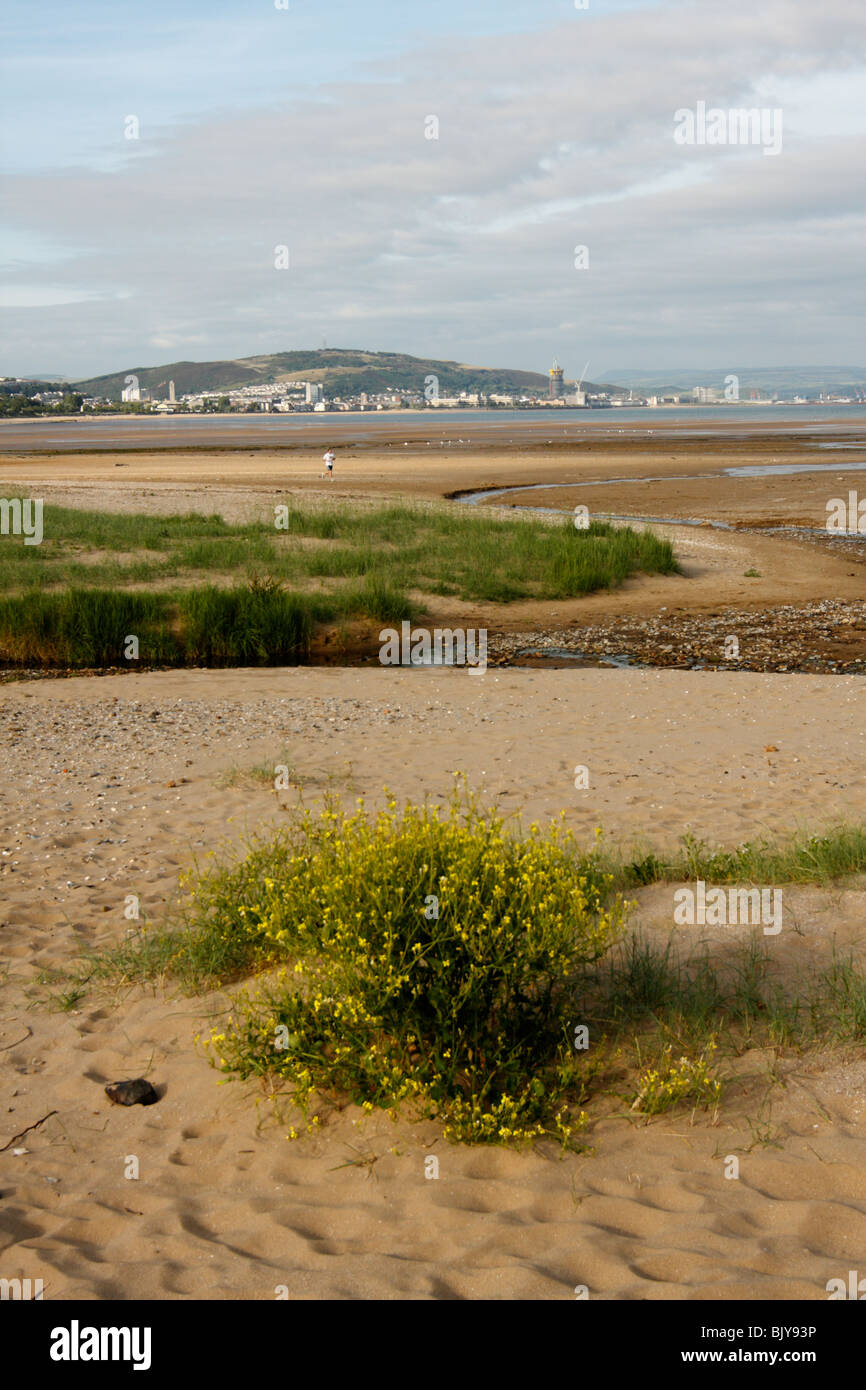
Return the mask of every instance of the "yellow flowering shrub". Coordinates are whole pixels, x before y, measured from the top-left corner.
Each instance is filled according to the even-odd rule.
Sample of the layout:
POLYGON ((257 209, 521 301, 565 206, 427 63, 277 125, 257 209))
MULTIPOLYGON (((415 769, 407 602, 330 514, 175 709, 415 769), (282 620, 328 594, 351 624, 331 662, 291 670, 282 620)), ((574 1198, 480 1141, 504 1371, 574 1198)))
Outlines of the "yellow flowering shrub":
POLYGON ((501 817, 455 795, 449 807, 389 807, 372 818, 361 803, 351 815, 336 800, 303 815, 294 834, 253 852, 243 864, 196 885, 196 911, 206 914, 208 934, 233 933, 232 962, 246 955, 251 968, 284 964, 280 977, 256 996, 239 998, 217 1048, 223 1071, 288 1086, 302 1111, 324 1092, 353 1100, 367 1110, 409 1103, 417 1114, 440 1117, 451 1139, 513 1143, 551 1134, 568 1146, 584 1121, 569 1110, 583 1098, 587 1063, 576 1055, 569 1035, 575 982, 584 966, 602 956, 621 929, 625 908, 591 854, 582 853, 560 824, 522 836, 508 833, 501 817))
POLYGON ((722 1091, 722 1081, 712 1073, 713 1055, 718 1044, 711 1039, 702 1053, 696 1060, 681 1056, 677 1061, 673 1060, 671 1045, 666 1045, 658 1065, 643 1068, 638 1079, 638 1089, 631 1108, 647 1115, 662 1113, 684 1102, 708 1107, 718 1102, 722 1091))

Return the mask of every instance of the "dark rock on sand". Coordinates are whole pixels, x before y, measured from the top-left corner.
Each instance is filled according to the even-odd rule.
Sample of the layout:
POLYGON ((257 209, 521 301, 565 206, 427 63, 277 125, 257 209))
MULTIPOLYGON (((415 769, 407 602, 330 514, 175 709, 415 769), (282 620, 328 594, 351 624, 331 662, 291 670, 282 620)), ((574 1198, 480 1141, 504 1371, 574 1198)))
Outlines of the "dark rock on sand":
POLYGON ((106 1094, 113 1103, 128 1106, 136 1104, 149 1105, 154 1103, 158 1100, 158 1096, 151 1083, 144 1079, 126 1080, 107 1084, 104 1088, 106 1094))

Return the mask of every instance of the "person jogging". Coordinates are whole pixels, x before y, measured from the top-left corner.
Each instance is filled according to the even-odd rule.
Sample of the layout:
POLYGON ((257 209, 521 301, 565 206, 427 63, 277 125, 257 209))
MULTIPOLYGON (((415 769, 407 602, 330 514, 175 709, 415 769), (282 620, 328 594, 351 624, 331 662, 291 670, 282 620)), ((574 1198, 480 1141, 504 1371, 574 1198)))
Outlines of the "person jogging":
POLYGON ((335 454, 333 449, 329 448, 323 455, 323 460, 328 475, 331 480, 333 479, 333 470, 335 459, 335 454))

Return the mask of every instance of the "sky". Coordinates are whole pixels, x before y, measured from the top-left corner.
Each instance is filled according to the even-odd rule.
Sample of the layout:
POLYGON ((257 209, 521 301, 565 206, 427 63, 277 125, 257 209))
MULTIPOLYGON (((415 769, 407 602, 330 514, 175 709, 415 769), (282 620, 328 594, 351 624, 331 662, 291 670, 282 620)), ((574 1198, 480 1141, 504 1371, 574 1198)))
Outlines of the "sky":
POLYGON ((324 346, 369 349, 545 372, 555 355, 570 378, 613 380, 617 370, 866 363, 863 249, 866 244, 866 6, 855 0, 595 0, 498 0, 367 0, 148 0, 147 4, 5 0, 0 55, 0 374, 81 377, 180 360, 209 360, 324 346), (767 124, 751 143, 701 139, 700 103, 708 110, 759 109, 767 124))

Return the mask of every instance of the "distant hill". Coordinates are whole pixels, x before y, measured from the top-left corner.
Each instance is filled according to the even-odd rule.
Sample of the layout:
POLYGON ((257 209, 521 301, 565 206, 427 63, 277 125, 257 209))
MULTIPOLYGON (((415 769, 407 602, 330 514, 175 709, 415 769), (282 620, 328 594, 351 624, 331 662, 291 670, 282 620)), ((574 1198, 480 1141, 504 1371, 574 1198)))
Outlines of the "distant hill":
MULTIPOLYGON (((337 349, 303 350, 221 361, 203 362, 180 361, 151 368, 132 368, 74 383, 79 392, 119 400, 127 375, 135 374, 141 386, 167 397, 169 380, 174 380, 177 395, 207 391, 219 392, 255 384, 275 384, 287 380, 303 379, 322 384, 326 395, 336 396, 393 389, 423 391, 426 377, 433 374, 438 378, 440 394, 449 395, 460 391, 515 394, 547 392, 548 375, 506 368, 489 368, 449 361, 422 359, 404 354, 337 349)), ((587 381, 582 386, 591 392, 600 388, 587 381)))
POLYGON ((740 396, 750 389, 771 393, 779 392, 812 396, 823 391, 845 393, 856 387, 860 389, 866 386, 866 368, 849 366, 745 367, 732 364, 712 369, 683 368, 648 371, 633 369, 619 369, 611 374, 615 380, 633 389, 657 392, 663 391, 684 392, 696 386, 723 388, 726 377, 732 374, 738 376, 740 396))

